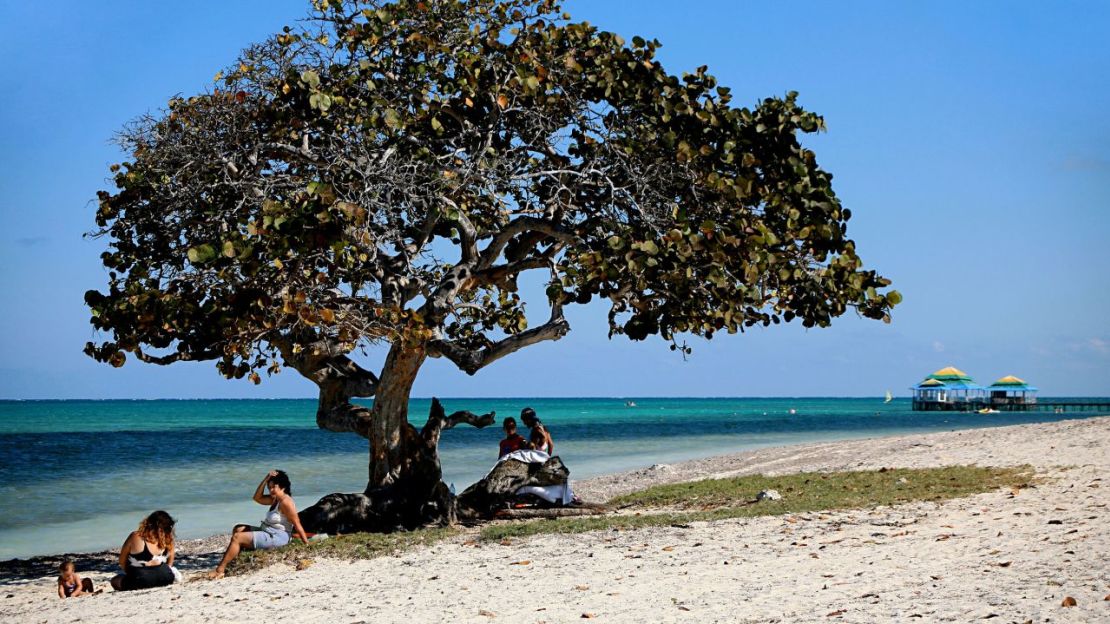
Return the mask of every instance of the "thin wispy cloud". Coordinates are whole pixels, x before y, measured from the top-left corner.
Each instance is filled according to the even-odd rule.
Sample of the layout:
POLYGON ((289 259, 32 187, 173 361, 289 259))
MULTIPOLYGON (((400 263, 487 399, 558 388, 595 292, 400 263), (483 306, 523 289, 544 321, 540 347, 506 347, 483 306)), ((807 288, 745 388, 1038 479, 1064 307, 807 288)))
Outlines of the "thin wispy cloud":
POLYGON ((15 240, 17 244, 24 247, 31 247, 38 246, 48 243, 51 237, 39 235, 39 236, 20 237, 15 240))
POLYGON ((1072 156, 1064 159, 1060 165, 1061 170, 1072 172, 1110 172, 1110 159, 1091 157, 1072 156))

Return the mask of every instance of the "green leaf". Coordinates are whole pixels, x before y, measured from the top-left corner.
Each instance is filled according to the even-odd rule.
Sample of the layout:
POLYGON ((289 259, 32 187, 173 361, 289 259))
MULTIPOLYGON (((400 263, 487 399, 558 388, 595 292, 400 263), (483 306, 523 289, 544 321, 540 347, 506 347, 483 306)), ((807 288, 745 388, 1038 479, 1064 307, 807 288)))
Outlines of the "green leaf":
POLYGON ((194 264, 203 264, 208 262, 215 258, 217 253, 214 247, 208 244, 202 244, 188 249, 187 256, 190 262, 194 264))
POLYGON ((311 107, 316 108, 325 113, 332 105, 332 100, 329 95, 322 93, 313 93, 308 100, 311 107))
POLYGON ((312 88, 317 88, 321 82, 319 76, 314 70, 306 70, 301 73, 301 80, 312 88))
POLYGON ((902 302, 903 298, 899 291, 893 290, 886 294, 886 299, 892 306, 900 304, 902 302))
POLYGON ((388 127, 395 129, 400 128, 401 122, 398 112, 390 107, 384 113, 384 121, 388 127))

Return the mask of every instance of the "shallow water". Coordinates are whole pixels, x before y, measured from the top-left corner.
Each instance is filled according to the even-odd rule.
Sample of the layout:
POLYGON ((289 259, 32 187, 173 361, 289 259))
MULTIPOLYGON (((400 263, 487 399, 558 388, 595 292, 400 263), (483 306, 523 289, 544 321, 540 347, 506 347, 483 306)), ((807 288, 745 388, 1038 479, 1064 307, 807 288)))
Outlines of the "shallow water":
MULTIPOLYGON (((161 507, 177 517, 179 538, 201 537, 225 531, 236 522, 258 522, 264 510, 250 500, 255 487, 267 470, 280 467, 291 474, 296 501, 304 507, 330 491, 361 491, 367 474, 367 442, 355 435, 324 432, 314 426, 315 400, 163 400, 155 401, 0 401, 0 559, 116 547, 145 514, 161 507)), ((532 406, 552 431, 557 451, 577 479, 627 469, 761 447, 827 440, 1051 421, 1095 415, 1091 413, 1002 413, 989 415, 911 411, 908 398, 884 404, 881 398, 719 398, 633 399, 637 407, 627 407, 625 398, 589 399, 443 399, 447 412, 462 409, 516 416, 523 406, 532 406)), ((443 433, 441 448, 444 479, 460 490, 484 475, 496 458, 500 427, 478 430, 464 426, 443 433)), ((409 411, 420 423, 431 401, 414 399, 409 411)))

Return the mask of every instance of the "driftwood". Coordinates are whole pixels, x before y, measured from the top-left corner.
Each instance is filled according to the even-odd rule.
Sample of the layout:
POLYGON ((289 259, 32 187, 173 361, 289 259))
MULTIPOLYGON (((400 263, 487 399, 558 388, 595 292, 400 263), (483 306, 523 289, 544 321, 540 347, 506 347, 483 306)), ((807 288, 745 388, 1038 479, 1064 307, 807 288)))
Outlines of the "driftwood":
POLYGON ((586 504, 569 507, 504 509, 495 512, 494 519, 511 519, 515 520, 524 519, 552 518, 600 515, 607 514, 610 510, 601 505, 591 504, 586 504))

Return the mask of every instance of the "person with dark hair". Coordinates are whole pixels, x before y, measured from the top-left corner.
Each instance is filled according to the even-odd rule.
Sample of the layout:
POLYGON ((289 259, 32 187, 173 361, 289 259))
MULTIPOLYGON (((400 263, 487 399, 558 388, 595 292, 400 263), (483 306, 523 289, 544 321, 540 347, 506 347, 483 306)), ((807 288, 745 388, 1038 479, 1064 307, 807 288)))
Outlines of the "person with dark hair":
POLYGON ((533 449, 545 452, 553 456, 553 441, 549 431, 538 418, 534 409, 530 407, 526 407, 521 412, 521 421, 532 430, 529 437, 533 449), (542 442, 539 441, 542 435, 542 442))
POLYGON ((506 437, 499 443, 499 458, 504 456, 514 451, 527 448, 527 442, 517 431, 517 424, 515 419, 511 417, 506 417, 503 422, 503 427, 506 437))
POLYGON ((159 510, 152 513, 141 521, 137 530, 130 533, 120 550, 119 560, 124 572, 112 578, 110 584, 117 591, 144 589, 170 585, 176 580, 172 569, 175 553, 175 540, 174 529, 176 522, 167 512, 159 510))
POLYGON ((209 578, 214 579, 222 578, 225 574, 226 566, 243 550, 279 548, 288 544, 294 535, 307 544, 309 539, 301 524, 292 495, 290 479, 284 471, 271 470, 257 486, 253 501, 270 507, 260 527, 240 524, 234 527, 228 546, 222 559, 214 571, 209 574, 209 578), (268 487, 269 493, 264 493, 268 487))

